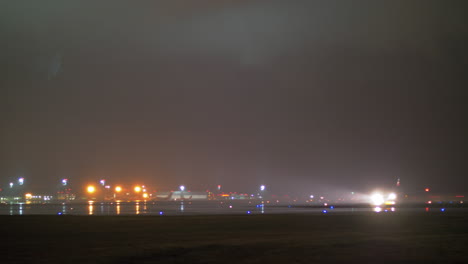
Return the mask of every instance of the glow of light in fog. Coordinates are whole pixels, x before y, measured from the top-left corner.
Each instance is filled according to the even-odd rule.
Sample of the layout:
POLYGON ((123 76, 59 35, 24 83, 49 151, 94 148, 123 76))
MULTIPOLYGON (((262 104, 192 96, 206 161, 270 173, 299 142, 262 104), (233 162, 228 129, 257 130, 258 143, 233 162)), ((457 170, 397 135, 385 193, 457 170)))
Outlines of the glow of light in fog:
POLYGON ((264 191, 266 187, 264 186, 266 185, 261 185, 260 187, 260 191, 264 191))
POLYGON ((115 188, 115 192, 121 192, 122 191, 122 187, 120 186, 116 186, 115 188))
POLYGON ((183 185, 182 185, 179 187, 180 191, 184 191, 185 190, 185 186, 183 185))
POLYGON ((141 192, 142 188, 139 186, 135 186, 134 189, 135 192, 137 193, 141 192))
POLYGON ((96 190, 94 186, 90 185, 88 186, 87 187, 87 192, 90 194, 94 193, 96 190))
POLYGON ((372 204, 378 206, 383 204, 384 203, 384 199, 382 194, 378 193, 374 193, 371 197, 372 204))

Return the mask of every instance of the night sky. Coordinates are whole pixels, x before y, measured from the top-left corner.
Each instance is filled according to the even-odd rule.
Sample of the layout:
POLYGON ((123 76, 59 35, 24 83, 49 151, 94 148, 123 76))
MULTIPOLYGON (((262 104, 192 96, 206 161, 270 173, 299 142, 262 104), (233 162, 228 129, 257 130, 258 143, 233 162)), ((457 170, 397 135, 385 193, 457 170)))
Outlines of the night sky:
POLYGON ((55 186, 62 177, 79 184, 104 178, 117 183, 141 182, 168 191, 183 183, 193 190, 205 190, 206 186, 221 184, 229 190, 252 191, 262 184, 277 192, 318 190, 331 187, 343 190, 364 190, 393 184, 399 176, 407 188, 420 189, 427 186, 440 191, 467 191, 466 146, 466 97, 462 94, 468 83, 468 1, 396 1, 172 0, 166 1, 3 1, 0 6, 0 188, 21 175, 35 189, 55 186))

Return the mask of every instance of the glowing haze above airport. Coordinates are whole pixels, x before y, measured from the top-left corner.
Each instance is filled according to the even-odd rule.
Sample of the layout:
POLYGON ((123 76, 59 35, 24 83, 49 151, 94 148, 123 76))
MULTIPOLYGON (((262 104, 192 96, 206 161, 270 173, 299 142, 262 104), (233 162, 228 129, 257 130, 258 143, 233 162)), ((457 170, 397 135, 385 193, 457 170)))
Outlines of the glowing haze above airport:
POLYGON ((279 1, 175 0, 149 2, 117 1, 85 3, 57 1, 49 6, 39 1, 2 3, 0 10, 0 132, 0 188, 5 188, 12 179, 25 178, 25 183, 39 189, 57 185, 64 178, 81 186, 104 179, 115 184, 147 184, 159 189, 176 190, 182 185, 192 190, 205 190, 207 186, 256 191, 264 183, 270 191, 307 191, 329 186, 344 190, 360 190, 393 185, 399 177, 403 186, 438 189, 442 191, 465 190, 466 161, 464 100, 461 95, 467 83, 468 40, 467 3, 453 0, 450 5, 442 1, 279 1))

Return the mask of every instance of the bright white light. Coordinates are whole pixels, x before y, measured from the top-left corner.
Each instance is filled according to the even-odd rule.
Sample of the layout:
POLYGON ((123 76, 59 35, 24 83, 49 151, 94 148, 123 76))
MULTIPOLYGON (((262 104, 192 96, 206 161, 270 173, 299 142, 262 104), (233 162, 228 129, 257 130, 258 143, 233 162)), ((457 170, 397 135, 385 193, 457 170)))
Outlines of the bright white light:
POLYGON ((101 181, 100 179, 100 184, 104 186, 105 184, 105 180, 103 178, 101 181))
POLYGON ((378 213, 382 211, 382 208, 378 207, 376 207, 373 209, 375 210, 373 211, 378 213))
POLYGON ((178 188, 180 188, 180 191, 184 191, 185 190, 185 186, 183 185, 182 185, 178 188))
POLYGON ((23 185, 24 183, 24 178, 19 178, 18 181, 19 185, 23 185))
POLYGON ((310 198, 313 199, 314 197, 314 195, 310 195, 310 198))
POLYGON ((260 191, 264 191, 265 189, 265 185, 261 185, 260 187, 260 191))
POLYGON ((62 185, 65 186, 67 185, 68 179, 62 179, 62 185))
POLYGON ((385 202, 382 194, 378 193, 376 193, 371 196, 371 201, 373 205, 381 205, 385 202))
POLYGON ((395 200, 397 197, 398 196, 394 193, 390 193, 388 197, 388 200, 395 200))
POLYGON ((9 184, 10 188, 12 188, 14 184, 12 183, 14 182, 10 182, 9 184))

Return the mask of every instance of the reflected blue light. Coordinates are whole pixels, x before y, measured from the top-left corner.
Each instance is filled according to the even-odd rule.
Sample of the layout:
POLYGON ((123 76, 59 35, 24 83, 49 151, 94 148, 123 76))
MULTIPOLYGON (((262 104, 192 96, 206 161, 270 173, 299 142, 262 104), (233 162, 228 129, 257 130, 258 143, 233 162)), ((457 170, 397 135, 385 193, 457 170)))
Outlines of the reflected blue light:
POLYGON ((61 212, 56 213, 59 215, 60 215, 64 214, 61 212))
POLYGON ((445 212, 446 209, 444 208, 439 209, 442 211, 440 212, 445 212))
POLYGON ((328 211, 326 210, 322 210, 322 213, 328 213, 328 211))
POLYGON ((160 210, 159 215, 163 215, 163 212, 161 211, 160 210))
POLYGON ((251 214, 251 211, 247 211, 247 214, 251 214))
POLYGON ((330 206, 330 209, 334 209, 334 206, 330 206))

